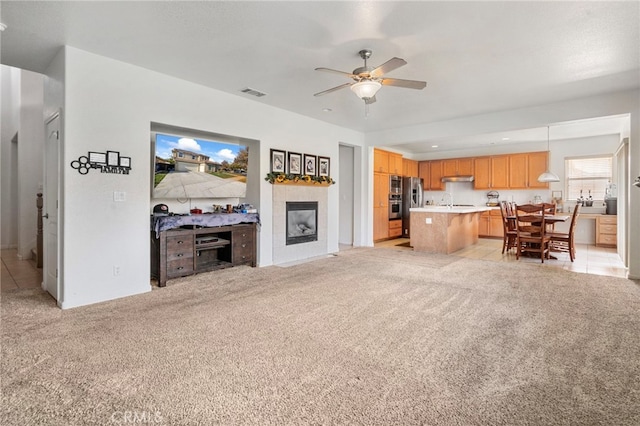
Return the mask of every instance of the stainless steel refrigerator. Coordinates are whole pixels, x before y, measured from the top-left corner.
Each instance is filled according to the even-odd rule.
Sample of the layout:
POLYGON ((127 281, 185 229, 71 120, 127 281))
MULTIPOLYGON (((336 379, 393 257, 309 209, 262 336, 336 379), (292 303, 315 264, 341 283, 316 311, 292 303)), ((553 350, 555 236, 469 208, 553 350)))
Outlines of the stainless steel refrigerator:
POLYGON ((403 193, 402 191, 403 206, 402 212, 403 212, 403 230, 402 237, 410 237, 410 213, 409 209, 412 208, 423 207, 424 205, 423 179, 418 177, 403 177, 403 193))

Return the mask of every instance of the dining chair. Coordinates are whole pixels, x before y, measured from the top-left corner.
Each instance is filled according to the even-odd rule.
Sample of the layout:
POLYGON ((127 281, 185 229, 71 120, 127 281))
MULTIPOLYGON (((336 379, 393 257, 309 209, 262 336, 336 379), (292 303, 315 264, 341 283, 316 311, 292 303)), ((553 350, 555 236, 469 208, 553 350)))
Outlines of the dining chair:
MULTIPOLYGON (((557 206, 553 203, 542 203, 543 207, 545 210, 545 216, 550 215, 555 215, 557 206)), ((555 228, 555 223, 548 223, 546 228, 548 232, 552 232, 555 228)))
POLYGON ((506 201, 500 202, 500 206, 503 224, 503 243, 502 252, 504 255, 505 251, 510 251, 511 249, 516 247, 516 235, 514 214, 510 203, 506 201))
POLYGON ((543 264, 545 258, 549 258, 550 244, 550 238, 546 233, 545 214, 545 210, 542 204, 525 204, 516 206, 516 260, 522 255, 533 255, 538 254, 543 264))
POLYGON ((568 252, 571 262, 573 262, 576 256, 575 241, 574 237, 577 220, 581 206, 577 204, 573 212, 568 233, 552 232, 547 233, 551 241, 551 248, 553 251, 568 252))

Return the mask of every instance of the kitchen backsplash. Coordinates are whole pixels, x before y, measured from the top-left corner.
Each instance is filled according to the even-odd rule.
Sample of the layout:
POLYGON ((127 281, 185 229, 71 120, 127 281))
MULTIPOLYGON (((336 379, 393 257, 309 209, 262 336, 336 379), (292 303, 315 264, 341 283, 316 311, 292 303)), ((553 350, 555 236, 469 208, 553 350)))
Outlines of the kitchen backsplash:
MULTIPOLYGON (((487 196, 488 190, 475 190, 472 183, 462 182, 446 182, 446 191, 424 191, 424 197, 425 203, 432 203, 439 204, 444 202, 443 199, 445 192, 451 194, 454 204, 467 204, 479 206, 484 206, 488 200, 487 196)), ((531 202, 539 195, 543 202, 552 202, 551 190, 541 190, 498 190, 499 196, 498 201, 510 201, 519 204, 523 204, 531 202)), ((594 202, 592 207, 583 207, 583 213, 603 213, 605 209, 604 203, 600 200, 594 202)), ((562 206, 563 211, 572 211, 575 206, 575 202, 565 202, 562 206)), ((447 196, 446 201, 449 201, 447 196)))

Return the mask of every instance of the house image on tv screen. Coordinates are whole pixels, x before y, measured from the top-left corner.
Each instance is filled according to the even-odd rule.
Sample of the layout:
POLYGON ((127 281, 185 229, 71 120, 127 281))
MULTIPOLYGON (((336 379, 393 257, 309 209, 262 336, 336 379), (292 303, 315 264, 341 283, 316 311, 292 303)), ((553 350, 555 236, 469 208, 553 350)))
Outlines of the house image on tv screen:
POLYGON ((220 171, 222 164, 211 161, 209 156, 202 154, 180 149, 172 149, 172 156, 175 166, 175 171, 193 171, 211 173, 220 171))

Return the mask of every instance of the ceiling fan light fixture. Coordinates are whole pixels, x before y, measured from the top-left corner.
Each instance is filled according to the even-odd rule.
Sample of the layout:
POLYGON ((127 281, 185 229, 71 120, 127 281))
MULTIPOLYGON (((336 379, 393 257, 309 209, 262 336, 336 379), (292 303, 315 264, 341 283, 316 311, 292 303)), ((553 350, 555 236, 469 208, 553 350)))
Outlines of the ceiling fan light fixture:
MULTIPOLYGON (((557 182, 561 181, 560 180, 558 176, 550 171, 549 166, 549 160, 547 156, 547 168, 545 172, 540 175, 539 176, 537 180, 542 183, 557 182)), ((549 126, 547 127, 548 133, 547 137, 548 147, 547 152, 550 153, 550 147, 549 126)))
POLYGON ((360 98, 364 100, 374 97, 379 89, 381 88, 382 84, 376 81, 372 80, 364 80, 354 84, 350 87, 353 92, 360 98))

